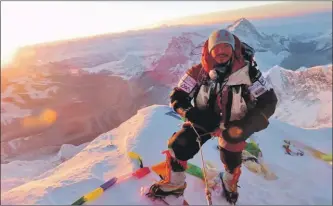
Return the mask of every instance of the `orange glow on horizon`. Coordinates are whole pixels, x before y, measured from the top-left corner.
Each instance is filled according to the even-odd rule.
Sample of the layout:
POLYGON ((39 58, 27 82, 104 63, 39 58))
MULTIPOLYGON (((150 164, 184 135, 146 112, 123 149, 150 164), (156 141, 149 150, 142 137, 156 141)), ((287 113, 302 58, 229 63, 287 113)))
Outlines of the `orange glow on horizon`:
POLYGON ((108 33, 123 32, 127 30, 131 30, 148 28, 155 23, 161 21, 180 17, 184 16, 200 14, 214 11, 248 7, 256 5, 262 5, 272 3, 270 2, 234 2, 230 1, 220 2, 184 2, 180 1, 174 2, 163 1, 159 2, 129 2, 125 1, 95 2, 63 2, 59 1, 51 2, 11 2, 1 2, 1 64, 10 62, 18 48, 22 46, 47 42, 91 36, 108 33))
POLYGON ((7 2, 1 2, 1 65, 11 61, 17 49, 26 45, 62 40, 66 40, 99 35, 101 34, 121 32, 140 29, 151 28, 160 25, 164 22, 171 25, 184 24, 215 23, 223 21, 232 21, 242 17, 256 19, 282 16, 281 11, 292 13, 299 10, 308 11, 313 11, 319 8, 327 8, 326 4, 320 2, 316 2, 312 5, 302 2, 300 9, 295 7, 286 9, 275 9, 283 3, 278 1, 265 2, 259 1, 226 1, 216 2, 211 1, 203 2, 174 1, 138 2, 117 1, 103 2, 75 2, 71 1, 67 2, 56 1, 44 2, 7 2), (219 17, 209 15, 213 12, 221 14, 219 17))

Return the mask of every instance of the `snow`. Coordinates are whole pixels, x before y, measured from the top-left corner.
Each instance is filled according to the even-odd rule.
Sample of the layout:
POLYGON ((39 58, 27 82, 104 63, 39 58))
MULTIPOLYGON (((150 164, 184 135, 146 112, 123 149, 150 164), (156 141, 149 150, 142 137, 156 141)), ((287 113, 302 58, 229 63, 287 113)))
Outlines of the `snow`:
POLYGON ((8 98, 8 97, 13 99, 16 102, 20 103, 24 103, 24 100, 18 95, 13 92, 15 88, 11 85, 9 86, 8 86, 6 90, 1 94, 1 98, 3 99, 8 98))
MULTIPOLYGON (((200 62, 202 45, 207 39, 213 28, 197 27, 194 32, 183 32, 180 28, 178 32, 169 31, 168 35, 162 35, 159 39, 159 43, 156 36, 150 33, 145 36, 141 36, 129 38, 125 37, 120 38, 113 41, 112 53, 119 59, 110 61, 91 67, 85 67, 81 69, 90 73, 98 73, 104 71, 110 72, 127 80, 131 78, 139 75, 146 71, 159 70, 169 70, 172 72, 181 68, 186 69, 187 63, 191 61, 200 62), (152 38, 156 45, 147 42, 152 38), (175 65, 171 63, 176 62, 175 65)), ((252 46, 257 50, 256 54, 256 58, 261 70, 265 71, 272 67, 281 63, 290 54, 286 49, 288 45, 288 39, 278 35, 268 36, 261 33, 247 20, 243 18, 226 28, 238 36, 243 41, 252 46), (286 39, 283 44, 279 43, 282 39, 286 39)))
MULTIPOLYGON (((75 156, 54 168, 43 172, 36 178, 24 184, 1 193, 2 204, 41 204, 46 205, 65 204, 69 205, 83 195, 95 189, 114 176, 119 176, 130 173, 138 168, 137 164, 128 158, 127 153, 131 151, 137 152, 142 156, 144 165, 150 166, 164 160, 164 156, 160 153, 167 148, 167 140, 174 132, 178 130, 181 122, 177 119, 164 114, 171 110, 168 106, 158 105, 153 105, 138 111, 138 113, 115 129, 101 135, 86 146, 75 156)), ((284 139, 292 139, 304 142, 319 150, 332 152, 332 129, 305 130, 273 119, 266 130, 255 134, 254 138, 259 144, 263 152, 264 157, 269 166, 280 177, 275 181, 267 181, 243 168, 240 180, 240 205, 273 204, 321 205, 326 204, 332 204, 332 169, 331 165, 307 155, 300 157, 285 155, 282 147, 284 139)), ((120 205, 139 204, 143 205, 150 204, 139 194, 141 186, 150 186, 154 179, 158 179, 157 175, 152 173, 139 180, 130 178, 117 183, 95 200, 86 204, 93 205, 120 205)), ((188 187, 185 192, 185 196, 190 205, 197 204, 206 205, 204 194, 204 185, 202 181, 187 174, 188 187)), ((214 148, 217 143, 216 139, 207 142, 203 148, 204 159, 214 163, 217 168, 222 170, 223 166, 220 161, 218 151, 214 148)), ((2 184, 19 182, 21 171, 7 165, 2 165, 2 184)), ((226 204, 221 198, 213 196, 213 204, 226 204)), ((201 166, 200 156, 196 155, 190 162, 201 166)), ((30 168, 36 169, 33 165, 38 163, 31 162, 30 168)))
POLYGON ((16 160, 18 161, 13 161, 5 165, 1 165, 1 192, 3 193, 11 189, 24 184, 30 181, 35 177, 48 170, 53 168, 57 166, 57 163, 53 161, 38 160, 28 161, 22 161, 16 160))
POLYGON ((258 69, 261 71, 267 71, 271 68, 278 65, 282 62, 284 58, 287 58, 290 54, 289 52, 285 51, 279 52, 278 54, 274 54, 272 51, 269 51, 265 52, 256 52, 255 55, 255 59, 258 65, 258 69))
POLYGON ((110 72, 114 75, 122 77, 122 78, 127 80, 133 77, 133 76, 137 76, 141 74, 145 71, 149 71, 152 63, 158 58, 161 56, 158 52, 150 51, 135 51, 133 52, 129 52, 121 59, 117 61, 113 61, 102 64, 100 64, 94 67, 86 68, 82 68, 82 70, 91 73, 98 73, 104 71, 108 71, 110 72))
POLYGON ((10 78, 9 83, 1 94, 1 123, 5 125, 11 123, 14 119, 18 118, 22 118, 27 116, 31 114, 31 109, 22 109, 21 107, 25 104, 31 100, 36 99, 45 99, 49 98, 53 95, 58 92, 59 86, 53 85, 57 82, 52 81, 46 77, 50 75, 50 74, 44 71, 39 73, 32 71, 26 76, 20 76, 16 78, 10 78))
POLYGON ((241 18, 232 24, 227 27, 227 29, 238 37, 241 41, 246 43, 255 49, 256 53, 255 54, 255 58, 259 67, 260 71, 266 71, 270 68, 276 65, 280 65, 283 60, 288 57, 290 53, 287 48, 289 47, 290 40, 288 38, 281 36, 277 34, 269 35, 263 33, 257 30, 257 29, 251 22, 244 18, 241 18))
POLYGON ((81 151, 83 149, 89 144, 87 143, 85 143, 78 146, 67 144, 62 145, 58 153, 57 152, 57 156, 60 160, 65 161, 71 158, 81 151))
POLYGON ((1 101, 1 123, 5 125, 8 124, 9 124, 16 118, 22 118, 31 115, 31 110, 27 109, 22 109, 18 106, 12 103, 6 102, 1 101))
POLYGON ((329 65, 326 65, 309 68, 301 68, 296 71, 288 70, 278 66, 272 68, 264 74, 272 85, 279 99, 277 110, 275 112, 274 117, 280 120, 299 127, 306 128, 332 128, 332 64, 329 65))
MULTIPOLYGON (((31 99, 44 99, 50 97, 50 93, 56 93, 59 87, 57 86, 48 87, 47 89, 39 91, 32 87, 32 85, 26 84, 25 86, 26 92, 27 90, 26 94, 28 94, 31 99)), ((26 93, 22 93, 20 94, 24 94, 26 93)))
POLYGON ((199 34, 200 33, 192 32, 183 32, 182 35, 183 36, 188 39, 192 39, 190 40, 192 41, 194 45, 198 45, 204 43, 206 41, 207 37, 207 36, 199 34))
MULTIPOLYGON (((317 25, 312 24, 310 30, 302 24, 293 24, 272 26, 270 21, 265 32, 272 33, 271 37, 263 33, 264 27, 260 27, 260 31, 245 19, 241 19, 229 27, 242 40, 256 48, 256 59, 260 70, 268 77, 279 95, 279 104, 268 129, 255 135, 254 139, 259 142, 269 167, 278 175, 279 179, 273 182, 267 182, 251 173, 244 166, 240 184, 240 204, 332 204, 332 167, 307 154, 303 157, 292 157, 284 154, 282 147, 283 139, 290 139, 300 141, 326 153, 332 153, 332 82, 323 82, 311 79, 318 74, 310 72, 320 71, 329 79, 332 75, 332 64, 310 68, 302 67, 295 71, 291 71, 279 66, 282 61, 291 54, 287 50, 292 36, 304 42, 317 42, 317 50, 332 48, 332 30, 318 34, 317 25), (307 73, 311 76, 304 83, 298 79, 307 73), (306 90, 307 86, 314 89, 306 90)), ((84 194, 94 189, 113 176, 119 176, 132 172, 138 166, 127 158, 127 151, 139 152, 143 157, 145 165, 151 165, 163 160, 164 156, 160 152, 166 148, 166 143, 171 134, 179 129, 179 120, 163 114, 171 110, 167 107, 155 105, 141 110, 137 114, 117 128, 100 135, 92 142, 77 146, 71 145, 63 145, 59 153, 36 160, 17 160, 1 165, 1 201, 7 204, 70 204, 84 194)), ((75 43, 70 47, 66 44, 50 49, 40 50, 37 55, 45 62, 52 61, 68 61, 80 64, 81 59, 87 58, 94 66, 79 69, 90 73, 109 72, 128 80, 146 71, 157 70, 166 71, 181 76, 185 70, 200 61, 201 46, 214 28, 210 26, 185 29, 192 32, 183 32, 184 28, 169 29, 119 37, 108 37, 75 43), (102 59, 100 64, 93 62, 102 59)), ((47 98, 58 90, 57 86, 46 87, 54 82, 45 78, 39 78, 33 74, 8 81, 24 87, 25 92, 15 93, 15 87, 10 84, 1 95, 1 99, 10 98, 13 102, 1 101, 1 122, 6 125, 16 118, 22 118, 31 114, 31 110, 20 108, 17 103, 24 104, 25 100, 19 94, 27 94, 31 99, 47 98), (34 86, 45 86, 44 90, 37 90, 34 86)), ((153 180, 159 178, 152 174, 141 180, 127 180, 117 184, 98 199, 87 204, 148 204, 139 195, 140 187, 150 185, 153 180), (120 198, 116 196, 126 194, 126 198, 120 198)), ((188 184, 186 196, 190 204, 206 204, 203 192, 203 183, 191 176, 187 176, 188 184)), ((205 159, 212 161, 219 169, 223 169, 218 153, 213 148, 217 143, 213 140, 206 143, 204 147, 205 159)), ((201 165, 199 155, 189 162, 201 165)), ((214 197, 213 202, 223 204, 222 200, 214 197)), ((10 142, 12 147, 16 147, 18 142, 14 140, 10 142)), ((41 76, 45 77, 50 74, 44 72, 41 76)), ((146 90, 151 91, 154 85, 146 90)), ((215 29, 222 28, 220 24, 215 29)), ((307 20, 303 20, 308 26, 307 20)))
POLYGON ((310 38, 307 38, 301 41, 306 42, 315 42, 317 43, 316 48, 316 50, 320 51, 321 50, 328 49, 332 49, 332 29, 330 29, 330 30, 326 32, 321 35, 310 38))
MULTIPOLYGON (((58 62, 73 65, 84 71, 91 73, 108 72, 121 77, 127 80, 140 75, 144 72, 156 69, 155 63, 169 55, 168 51, 168 47, 175 39, 181 47, 179 56, 184 56, 192 58, 189 51, 196 53, 201 53, 200 45, 207 39, 212 30, 222 28, 226 25, 217 25, 211 26, 181 27, 140 32, 134 34, 130 32, 120 36, 107 36, 94 39, 71 42, 71 48, 64 44, 60 44, 49 48, 38 48, 37 56, 45 62, 58 62)), ((280 36, 284 34, 280 29, 270 35, 264 34, 259 20, 251 20, 251 22, 243 17, 229 26, 227 28, 248 44, 252 46, 257 50, 256 57, 260 67, 263 71, 268 69, 275 65, 280 65, 283 60, 291 54, 287 51, 291 40, 288 36, 280 36), (260 26, 255 27, 253 23, 260 26)), ((331 36, 330 32, 330 36, 325 34, 320 37, 316 36, 317 39, 324 39, 324 44, 331 36)), ((196 56, 198 62, 201 55, 196 56)), ((177 50, 174 46, 170 51, 177 50)), ((170 59, 166 62, 172 62, 170 59)))
POLYGON ((83 148, 90 143, 86 143, 81 145, 77 146, 66 144, 61 147, 59 151, 56 155, 46 155, 38 157, 38 159, 34 160, 15 160, 10 162, 6 164, 1 164, 1 193, 3 193, 28 182, 33 180, 45 172, 56 167, 63 162, 71 158, 80 152, 83 148))

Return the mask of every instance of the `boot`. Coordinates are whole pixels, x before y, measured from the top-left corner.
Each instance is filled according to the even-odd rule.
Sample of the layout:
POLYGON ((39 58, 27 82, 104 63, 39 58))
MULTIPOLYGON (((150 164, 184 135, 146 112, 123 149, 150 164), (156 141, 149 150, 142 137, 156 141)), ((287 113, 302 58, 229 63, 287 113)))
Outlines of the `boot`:
POLYGON ((223 173, 222 180, 223 194, 228 202, 232 204, 234 204, 237 202, 239 194, 238 193, 238 184, 237 184, 241 173, 240 166, 236 168, 235 168, 232 174, 231 172, 227 170, 223 173))
POLYGON ((173 152, 170 148, 169 150, 165 151, 166 157, 164 174, 159 174, 162 179, 161 181, 155 183, 150 187, 149 191, 146 195, 149 197, 160 198, 162 198, 169 195, 173 195, 177 197, 183 195, 184 191, 185 190, 187 185, 185 181, 186 175, 185 177, 185 172, 187 165, 187 161, 182 161, 178 160, 174 157, 173 152))

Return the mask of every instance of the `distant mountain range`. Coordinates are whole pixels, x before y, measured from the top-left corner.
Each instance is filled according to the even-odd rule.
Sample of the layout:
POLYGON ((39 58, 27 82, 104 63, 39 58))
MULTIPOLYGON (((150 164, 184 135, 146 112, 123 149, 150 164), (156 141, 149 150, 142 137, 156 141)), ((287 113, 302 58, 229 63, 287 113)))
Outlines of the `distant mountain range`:
MULTIPOLYGON (((114 128, 136 113, 138 109, 154 104, 168 104, 169 92, 186 70, 193 65, 200 62, 202 45, 211 31, 216 28, 204 27, 185 29, 178 27, 158 30, 121 37, 104 37, 67 43, 30 47, 22 50, 16 59, 25 64, 19 64, 1 71, 1 158, 8 158, 48 146, 59 147, 64 144, 79 144, 89 141, 98 135, 114 128), (50 125, 40 124, 40 115, 46 110, 53 110, 57 115, 56 121, 50 125), (29 126, 23 123, 28 120, 35 119, 37 123, 29 126)), ((256 59, 261 70, 267 74, 278 94, 279 100, 279 107, 274 117, 299 127, 312 128, 329 127, 333 119, 328 105, 332 105, 332 96, 327 94, 332 91, 332 66, 325 66, 310 68, 305 71, 291 71, 307 65, 324 65, 332 63, 332 58, 325 59, 332 51, 332 31, 305 38, 296 39, 277 34, 266 34, 259 31, 248 19, 242 18, 225 27, 256 49, 256 59), (294 62, 299 62, 298 66, 292 67, 283 66, 295 64, 294 62), (308 63, 317 56, 321 55, 323 59, 316 59, 308 63), (290 58, 294 59, 292 63, 288 63, 290 58), (297 116, 302 112, 304 116, 297 116)))

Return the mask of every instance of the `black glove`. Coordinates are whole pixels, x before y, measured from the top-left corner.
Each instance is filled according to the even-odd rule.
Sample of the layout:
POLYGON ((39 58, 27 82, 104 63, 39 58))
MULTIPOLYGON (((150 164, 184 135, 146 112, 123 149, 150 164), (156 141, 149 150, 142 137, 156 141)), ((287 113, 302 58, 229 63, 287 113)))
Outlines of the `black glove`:
POLYGON ((215 113, 214 111, 207 109, 203 110, 199 110, 199 109, 195 107, 191 107, 185 114, 185 117, 191 122, 196 124, 202 127, 207 131, 205 132, 212 132, 217 128, 219 127, 220 121, 220 115, 215 113))

